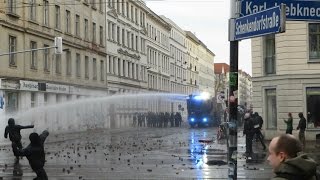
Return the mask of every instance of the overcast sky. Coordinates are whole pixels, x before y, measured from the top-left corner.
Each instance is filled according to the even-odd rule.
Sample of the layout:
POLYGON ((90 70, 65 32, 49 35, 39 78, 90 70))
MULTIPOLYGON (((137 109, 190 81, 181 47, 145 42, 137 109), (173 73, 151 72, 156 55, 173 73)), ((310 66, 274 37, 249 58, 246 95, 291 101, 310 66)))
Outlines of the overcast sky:
MULTIPOLYGON (((230 52, 229 54, 228 29, 228 20, 230 16, 229 6, 230 0, 146 0, 146 5, 159 15, 163 15, 172 20, 183 29, 193 32, 215 55, 215 62, 224 62, 229 64, 230 52)), ((243 70, 251 75, 252 70, 251 59, 251 44, 250 40, 244 40, 239 42, 239 68, 243 70)))

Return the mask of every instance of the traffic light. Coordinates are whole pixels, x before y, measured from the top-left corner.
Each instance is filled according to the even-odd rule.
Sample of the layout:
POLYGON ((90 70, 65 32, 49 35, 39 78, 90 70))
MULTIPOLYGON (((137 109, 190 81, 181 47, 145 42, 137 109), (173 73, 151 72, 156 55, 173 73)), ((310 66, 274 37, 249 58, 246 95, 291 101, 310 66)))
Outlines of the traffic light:
POLYGON ((62 54, 63 49, 62 48, 62 37, 55 37, 55 43, 54 41, 55 50, 55 54, 62 54))

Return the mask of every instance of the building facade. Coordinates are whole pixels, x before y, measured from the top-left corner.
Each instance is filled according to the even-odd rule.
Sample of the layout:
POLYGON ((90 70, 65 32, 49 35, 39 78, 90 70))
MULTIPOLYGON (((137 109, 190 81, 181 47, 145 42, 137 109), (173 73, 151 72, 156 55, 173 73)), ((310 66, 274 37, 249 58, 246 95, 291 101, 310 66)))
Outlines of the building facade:
MULTIPOLYGON (((284 33, 257 38, 252 39, 253 83, 253 104, 254 110, 260 113, 265 121, 264 126, 266 137, 269 139, 278 134, 285 132, 286 126, 283 120, 288 118, 287 114, 291 112, 293 116, 293 122, 294 130, 297 126, 299 121, 298 113, 302 112, 307 120, 306 139, 315 141, 316 135, 320 133, 320 115, 318 109, 320 102, 320 76, 319 72, 320 66, 320 44, 318 40, 320 37, 320 23, 289 21, 286 24, 286 32, 284 33)), ((292 133, 297 134, 297 130, 292 133)))
MULTIPOLYGON (((238 104, 244 106, 248 109, 249 109, 252 102, 252 80, 251 76, 244 71, 240 70, 238 72, 238 104)), ((215 84, 215 88, 217 93, 222 92, 224 93, 225 97, 229 97, 229 75, 230 67, 228 64, 224 63, 215 63, 214 66, 216 78, 215 84)))
POLYGON ((15 1, 7 1, 0 6, 3 10, 0 14, 0 23, 1 25, 0 34, 2 41, 0 48, 4 52, 14 52, 35 49, 28 52, 0 56, 0 90, 5 100, 4 107, 5 114, 14 114, 19 111, 24 111, 33 107, 57 103, 92 96, 103 96, 107 95, 107 77, 105 72, 106 68, 105 15, 105 3, 90 3, 86 1, 75 1, 76 6, 65 3, 65 1, 55 1, 54 5, 50 2, 46 0, 43 1, 33 0, 22 6, 15 1), (62 54, 55 54, 54 43, 54 37, 62 37, 64 50, 62 54))

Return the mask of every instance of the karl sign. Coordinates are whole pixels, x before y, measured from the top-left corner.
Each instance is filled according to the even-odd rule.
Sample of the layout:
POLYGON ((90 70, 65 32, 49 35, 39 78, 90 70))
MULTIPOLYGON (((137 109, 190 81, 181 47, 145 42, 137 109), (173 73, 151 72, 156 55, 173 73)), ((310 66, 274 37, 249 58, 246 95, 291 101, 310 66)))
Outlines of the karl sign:
POLYGON ((286 20, 285 13, 285 5, 281 5, 281 6, 274 7, 249 15, 238 18, 235 21, 235 37, 234 35, 235 40, 239 40, 244 39, 260 36, 275 33, 280 33, 285 31, 285 24, 286 20))
POLYGON ((281 4, 285 4, 286 6, 286 11, 285 9, 286 16, 288 20, 320 20, 320 1, 312 0, 270 0, 266 1, 260 0, 241 0, 241 16, 243 16, 259 12, 275 6, 277 6, 281 4))

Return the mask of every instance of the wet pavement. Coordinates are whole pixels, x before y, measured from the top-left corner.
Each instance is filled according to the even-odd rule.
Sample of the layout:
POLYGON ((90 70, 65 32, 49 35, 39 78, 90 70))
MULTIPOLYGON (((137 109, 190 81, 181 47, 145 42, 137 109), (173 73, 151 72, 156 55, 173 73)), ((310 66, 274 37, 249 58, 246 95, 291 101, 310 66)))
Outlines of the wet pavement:
MULTIPOLYGON (((51 134, 48 139, 45 145, 46 157, 47 161, 45 167, 50 180, 61 179, 65 180, 78 179, 210 179, 228 179, 227 152, 226 143, 215 139, 217 130, 215 128, 191 129, 187 127, 180 128, 134 128, 110 130, 102 130, 87 132, 58 135, 51 134)), ((9 145, 2 145, 0 148, 0 179, 21 179, 26 180, 33 179, 36 175, 31 171, 26 158, 20 159, 20 165, 14 167, 14 158, 9 145), (12 175, 14 170, 20 170, 24 173, 22 177, 12 175)), ((24 140, 24 146, 30 141, 24 140)))

